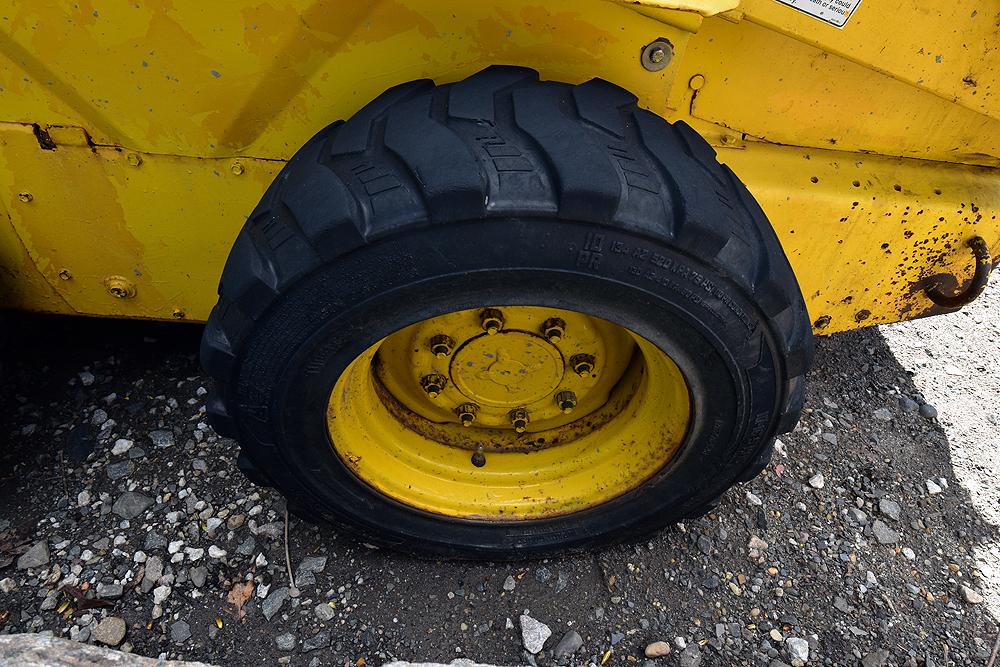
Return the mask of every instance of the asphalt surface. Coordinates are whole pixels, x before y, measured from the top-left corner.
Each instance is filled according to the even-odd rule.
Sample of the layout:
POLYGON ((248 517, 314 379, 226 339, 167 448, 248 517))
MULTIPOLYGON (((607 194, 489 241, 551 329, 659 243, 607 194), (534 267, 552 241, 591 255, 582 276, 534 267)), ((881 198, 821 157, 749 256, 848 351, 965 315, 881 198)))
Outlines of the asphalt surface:
POLYGON ((298 590, 287 591, 283 503, 277 493, 250 485, 235 468, 236 444, 216 436, 203 422, 206 382, 197 364, 198 326, 39 317, 16 318, 3 354, 0 421, 0 633, 43 632, 87 642, 103 642, 140 654, 235 665, 377 665, 394 659, 449 661, 460 656, 497 664, 718 665, 986 665, 997 634, 1000 615, 1000 323, 1000 288, 994 286, 975 304, 959 314, 819 339, 804 417, 762 476, 729 492, 716 513, 634 543, 560 559, 499 564, 425 561, 359 544, 334 529, 290 520, 288 548, 298 590), (540 653, 525 648, 546 633, 532 618, 552 632, 540 653), (667 655, 645 658, 646 646, 661 640, 656 650, 667 655))

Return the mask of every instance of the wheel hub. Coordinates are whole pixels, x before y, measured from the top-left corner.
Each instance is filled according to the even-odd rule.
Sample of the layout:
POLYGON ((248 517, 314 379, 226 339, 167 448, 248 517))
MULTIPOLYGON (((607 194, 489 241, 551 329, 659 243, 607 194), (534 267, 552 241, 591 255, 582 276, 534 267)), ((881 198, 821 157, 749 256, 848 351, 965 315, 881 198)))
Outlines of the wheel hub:
POLYGON ((551 394, 563 379, 564 362, 558 350, 541 336, 519 331, 506 331, 493 336, 484 334, 470 340, 455 354, 450 366, 450 375, 456 386, 468 399, 485 405, 512 408, 535 402, 551 394))
MULTIPOLYGON (((626 372, 635 349, 634 340, 620 328, 584 315, 546 308, 521 306, 457 312, 427 320, 392 335, 380 346, 377 376, 399 413, 410 413, 442 428, 432 429, 440 441, 473 449, 498 447, 498 437, 507 439, 506 447, 523 449, 528 443, 510 440, 509 435, 537 434, 578 422, 576 436, 599 424, 580 420, 605 406, 610 394, 626 372), (506 435, 480 432, 485 429, 506 431, 506 435), (473 432, 486 442, 478 443, 470 439, 473 432), (444 340, 452 342, 452 348, 440 344, 444 340), (464 428, 448 428, 456 424, 464 428)), ((529 447, 549 446, 564 438, 535 438, 529 447)), ((419 424, 419 429, 428 433, 427 424, 419 424)), ((412 426, 416 422, 402 414, 412 426)))
POLYGON ((332 390, 327 419, 332 443, 342 461, 364 480, 405 503, 439 513, 470 518, 538 518, 589 508, 636 487, 666 463, 680 444, 688 425, 690 405, 686 384, 676 364, 646 340, 610 322, 576 312, 532 306, 506 306, 449 313, 414 324, 377 342, 347 368, 332 390))

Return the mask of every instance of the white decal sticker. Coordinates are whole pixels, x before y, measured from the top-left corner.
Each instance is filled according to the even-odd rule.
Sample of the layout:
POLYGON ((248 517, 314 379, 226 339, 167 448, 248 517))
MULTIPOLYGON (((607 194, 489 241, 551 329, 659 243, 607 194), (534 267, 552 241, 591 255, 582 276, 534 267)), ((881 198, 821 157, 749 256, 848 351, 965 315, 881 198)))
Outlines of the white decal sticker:
POLYGON ((838 28, 843 28, 863 0, 775 0, 777 1, 823 21, 838 28))

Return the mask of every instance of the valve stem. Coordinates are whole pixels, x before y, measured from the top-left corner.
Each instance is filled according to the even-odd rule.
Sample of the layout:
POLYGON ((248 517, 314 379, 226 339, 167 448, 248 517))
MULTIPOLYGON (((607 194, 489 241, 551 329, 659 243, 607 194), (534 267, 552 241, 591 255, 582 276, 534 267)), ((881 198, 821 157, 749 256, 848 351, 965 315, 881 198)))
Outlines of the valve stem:
POLYGON ((483 450, 483 446, 479 445, 475 453, 471 456, 471 461, 474 466, 479 468, 484 467, 486 463, 486 459, 483 450))

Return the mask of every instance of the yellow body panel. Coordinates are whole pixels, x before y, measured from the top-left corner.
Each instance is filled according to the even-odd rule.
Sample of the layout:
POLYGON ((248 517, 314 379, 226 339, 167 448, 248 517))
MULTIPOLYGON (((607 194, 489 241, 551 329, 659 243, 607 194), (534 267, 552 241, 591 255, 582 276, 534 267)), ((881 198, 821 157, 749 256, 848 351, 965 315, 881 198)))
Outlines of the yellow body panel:
POLYGON ((672 120, 684 120, 704 134, 757 198, 774 225, 796 272, 813 320, 833 331, 936 312, 922 289, 935 276, 954 275, 959 284, 971 277, 974 261, 964 243, 971 234, 983 236, 994 257, 1000 256, 1000 101, 993 93, 1000 68, 995 11, 983 11, 975 0, 865 0, 841 30, 772 0, 651 0, 632 3, 591 0, 448 2, 437 0, 207 2, 156 0, 140 3, 0 0, 0 213, 0 305, 43 311, 129 317, 204 319, 215 300, 215 285, 236 232, 282 164, 314 133, 333 120, 348 117, 388 86, 415 79, 457 80, 494 63, 530 66, 546 78, 577 82, 599 76, 635 92, 643 106, 672 120), (643 46, 659 38, 671 42, 674 54, 665 68, 651 73, 639 61, 643 46))

